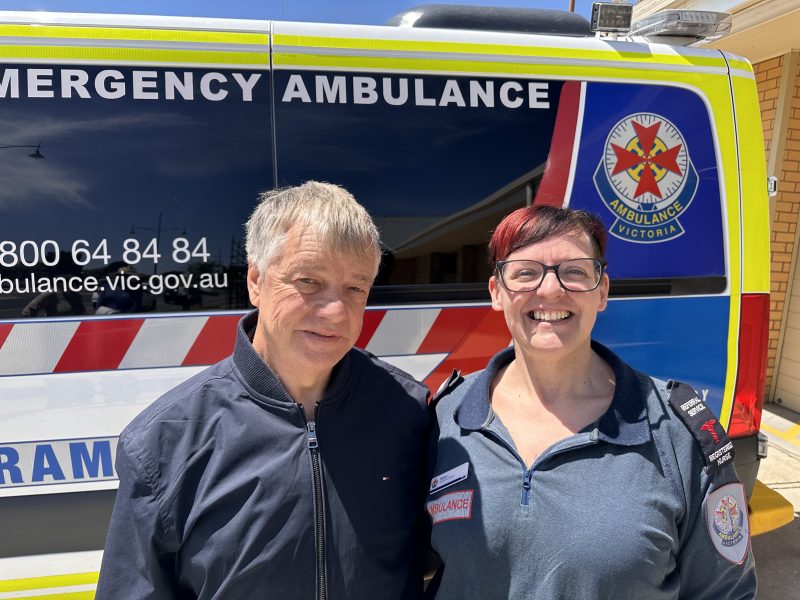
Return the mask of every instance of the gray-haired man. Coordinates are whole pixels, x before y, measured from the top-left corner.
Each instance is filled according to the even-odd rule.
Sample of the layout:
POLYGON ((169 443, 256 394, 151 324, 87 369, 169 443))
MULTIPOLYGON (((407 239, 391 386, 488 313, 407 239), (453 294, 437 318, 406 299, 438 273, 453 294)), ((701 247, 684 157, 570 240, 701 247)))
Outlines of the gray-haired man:
POLYGON ((334 185, 310 182, 298 187, 266 193, 247 224, 248 290, 255 311, 241 319, 233 355, 168 392, 142 413, 121 434, 117 458, 120 486, 111 522, 97 592, 97 599, 180 598, 415 598, 421 596, 420 511, 424 494, 424 439, 427 430, 426 389, 409 376, 353 347, 361 329, 366 300, 380 260, 378 232, 366 211, 344 190, 334 185))

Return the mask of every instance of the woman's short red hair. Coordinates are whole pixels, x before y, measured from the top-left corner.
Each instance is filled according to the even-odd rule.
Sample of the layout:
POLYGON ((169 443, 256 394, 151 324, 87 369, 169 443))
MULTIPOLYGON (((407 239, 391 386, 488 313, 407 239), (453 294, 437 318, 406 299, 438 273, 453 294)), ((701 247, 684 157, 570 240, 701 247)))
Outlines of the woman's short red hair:
POLYGON ((489 243, 489 258, 492 264, 505 259, 516 250, 551 237, 568 233, 583 232, 588 235, 592 243, 596 258, 603 260, 607 241, 605 227, 598 217, 586 211, 542 205, 521 208, 507 215, 496 228, 489 243))

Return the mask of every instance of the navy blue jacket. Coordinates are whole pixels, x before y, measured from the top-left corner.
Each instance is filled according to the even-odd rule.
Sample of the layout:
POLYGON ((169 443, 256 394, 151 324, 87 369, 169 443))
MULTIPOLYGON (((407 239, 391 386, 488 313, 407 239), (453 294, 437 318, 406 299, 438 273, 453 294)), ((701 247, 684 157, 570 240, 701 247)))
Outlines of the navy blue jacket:
MULTIPOLYGON (((256 312, 240 321, 234 354, 171 390, 135 418, 120 436, 116 466, 120 481, 97 589, 97 599, 218 598, 242 599, 253 598, 310 599, 316 597, 316 557, 313 477, 305 415, 253 348, 246 332, 255 326, 256 312)), ((426 388, 401 371, 355 348, 335 368, 326 393, 317 410, 316 422, 324 506, 327 598, 418 598, 422 592, 420 533, 424 488, 424 449, 428 423, 426 388)))

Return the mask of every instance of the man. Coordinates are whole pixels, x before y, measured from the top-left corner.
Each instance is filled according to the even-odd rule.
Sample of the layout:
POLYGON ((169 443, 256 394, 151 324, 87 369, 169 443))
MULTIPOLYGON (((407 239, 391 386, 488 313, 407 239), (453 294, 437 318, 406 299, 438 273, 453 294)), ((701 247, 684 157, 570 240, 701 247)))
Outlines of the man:
POLYGON ((334 185, 310 182, 298 187, 266 193, 247 223, 248 289, 251 302, 258 309, 241 320, 233 355, 171 390, 138 416, 120 436, 116 465, 120 480, 97 590, 97 599, 184 598, 335 598, 415 598, 421 596, 420 515, 424 493, 424 439, 427 430, 426 389, 404 373, 353 347, 361 329, 366 300, 380 261, 378 232, 366 211, 345 190, 334 185))

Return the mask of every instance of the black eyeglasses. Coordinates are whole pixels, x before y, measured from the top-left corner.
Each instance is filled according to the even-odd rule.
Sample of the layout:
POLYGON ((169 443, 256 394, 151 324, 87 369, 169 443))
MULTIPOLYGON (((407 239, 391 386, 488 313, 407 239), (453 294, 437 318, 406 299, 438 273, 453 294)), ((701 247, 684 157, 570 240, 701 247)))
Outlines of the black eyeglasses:
POLYGON ((532 260, 501 260, 496 263, 496 269, 503 284, 509 291, 516 292, 534 291, 541 285, 548 271, 553 271, 562 288, 569 291, 578 292, 590 292, 599 286, 606 263, 596 258, 578 258, 564 261, 555 265, 546 265, 540 262, 532 260))

